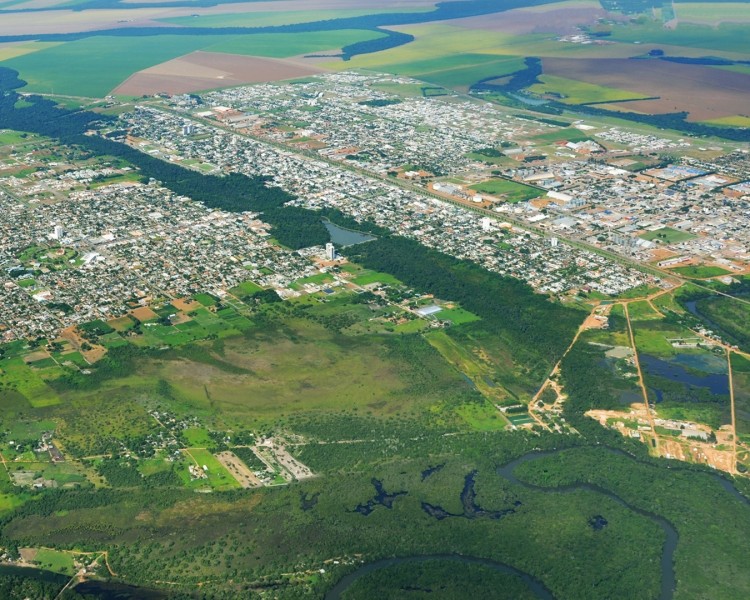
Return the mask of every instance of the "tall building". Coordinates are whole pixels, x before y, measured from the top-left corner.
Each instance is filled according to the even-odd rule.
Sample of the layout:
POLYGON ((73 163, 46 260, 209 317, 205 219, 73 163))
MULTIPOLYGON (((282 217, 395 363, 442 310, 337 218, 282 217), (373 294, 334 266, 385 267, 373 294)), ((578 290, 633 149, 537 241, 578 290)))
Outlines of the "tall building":
POLYGON ((55 225, 54 228, 53 233, 52 235, 53 239, 60 240, 64 237, 65 233, 65 232, 64 228, 60 225, 55 225))
POLYGON ((336 250, 334 244, 330 242, 326 244, 325 249, 325 255, 328 260, 334 260, 336 257, 336 250))

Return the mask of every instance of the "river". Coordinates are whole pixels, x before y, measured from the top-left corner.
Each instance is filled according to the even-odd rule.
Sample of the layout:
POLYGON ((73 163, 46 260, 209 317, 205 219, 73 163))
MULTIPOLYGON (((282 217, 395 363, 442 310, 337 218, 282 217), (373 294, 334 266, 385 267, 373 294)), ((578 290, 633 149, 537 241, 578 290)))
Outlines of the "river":
MULTIPOLYGON (((592 484, 573 484, 551 488, 530 484, 517 478, 514 473, 518 467, 529 462, 558 454, 561 450, 539 451, 526 454, 497 469, 498 473, 513 484, 539 492, 554 494, 560 494, 583 490, 595 492, 603 495, 633 512, 649 519, 660 527, 666 535, 660 563, 661 577, 659 600, 669 600, 673 598, 676 586, 676 578, 674 568, 674 555, 679 539, 678 532, 672 523, 660 515, 633 506, 612 492, 608 490, 592 484)), ((371 572, 399 564, 440 559, 446 559, 467 564, 481 564, 520 577, 538 598, 549 599, 554 597, 544 584, 531 575, 504 563, 476 557, 455 554, 451 555, 438 554, 388 558, 365 564, 341 579, 325 596, 326 600, 339 600, 342 594, 352 586, 357 580, 371 572)), ((717 474, 708 473, 709 476, 716 478, 725 490, 745 505, 750 506, 750 499, 744 496, 725 478, 717 474)), ((649 464, 619 449, 603 448, 603 450, 614 453, 643 464, 649 464)))

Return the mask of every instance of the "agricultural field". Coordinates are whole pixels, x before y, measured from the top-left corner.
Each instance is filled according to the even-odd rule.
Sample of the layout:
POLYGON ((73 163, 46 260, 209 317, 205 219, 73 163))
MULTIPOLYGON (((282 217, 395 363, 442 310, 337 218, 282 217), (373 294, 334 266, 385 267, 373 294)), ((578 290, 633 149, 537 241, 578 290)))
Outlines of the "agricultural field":
POLYGON ((645 95, 625 90, 621 90, 551 75, 543 75, 538 78, 543 83, 533 85, 527 89, 536 94, 543 95, 547 94, 552 95, 561 102, 568 104, 593 104, 605 102, 644 99, 645 95))
MULTIPOLYGON (((261 11, 213 14, 200 14, 192 16, 169 17, 157 21, 185 27, 259 27, 274 26, 353 17, 393 12, 393 9, 362 8, 364 9, 316 10, 261 11)), ((398 13, 425 12, 431 10, 430 7, 413 6, 398 8, 398 13)))

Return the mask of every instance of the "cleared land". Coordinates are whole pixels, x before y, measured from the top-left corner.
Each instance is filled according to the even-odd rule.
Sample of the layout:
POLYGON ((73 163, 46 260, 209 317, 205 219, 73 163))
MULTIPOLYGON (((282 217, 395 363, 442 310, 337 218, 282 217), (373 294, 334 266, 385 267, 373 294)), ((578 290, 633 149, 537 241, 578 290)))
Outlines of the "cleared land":
POLYGON ((610 107, 639 112, 661 113, 687 111, 692 121, 700 121, 747 113, 747 98, 750 93, 750 75, 716 69, 705 66, 678 64, 655 60, 601 59, 585 59, 545 58, 543 62, 545 74, 579 80, 614 89, 631 90, 650 96, 659 96, 660 100, 648 100, 608 105, 610 107))
POLYGON ((287 79, 321 73, 322 69, 292 61, 277 59, 198 51, 136 73, 112 91, 114 94, 134 96, 162 92, 173 94, 184 93, 214 88, 287 79))

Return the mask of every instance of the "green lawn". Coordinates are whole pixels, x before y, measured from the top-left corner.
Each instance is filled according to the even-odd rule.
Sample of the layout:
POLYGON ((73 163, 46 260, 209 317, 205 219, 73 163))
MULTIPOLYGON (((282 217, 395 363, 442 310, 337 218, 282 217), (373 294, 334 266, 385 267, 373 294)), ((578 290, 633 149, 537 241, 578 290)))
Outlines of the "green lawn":
POLYGON ((485 181, 481 183, 470 186, 473 190, 495 196, 501 197, 510 203, 524 202, 544 195, 546 191, 512 181, 497 178, 485 181))

